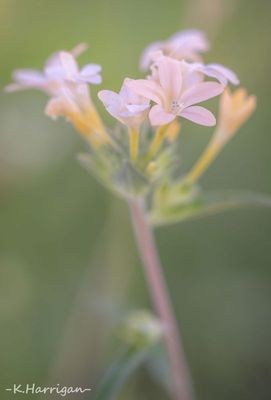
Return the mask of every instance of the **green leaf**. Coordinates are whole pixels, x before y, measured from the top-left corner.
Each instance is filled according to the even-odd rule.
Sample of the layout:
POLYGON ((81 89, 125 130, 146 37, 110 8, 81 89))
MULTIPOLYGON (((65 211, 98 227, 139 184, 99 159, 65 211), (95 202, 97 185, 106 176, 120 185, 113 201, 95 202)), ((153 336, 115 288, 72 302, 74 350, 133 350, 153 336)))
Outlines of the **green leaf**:
POLYGON ((161 337, 162 333, 162 329, 159 321, 151 314, 144 310, 134 312, 130 315, 128 317, 122 327, 120 333, 122 338, 126 344, 126 349, 113 363, 104 376, 97 390, 94 400, 114 400, 128 378, 135 370, 141 364, 147 359, 152 348, 157 344, 161 337))
POLYGON ((137 348, 129 348, 114 362, 105 375, 101 382, 95 397, 94 396, 94 400, 111 400, 115 399, 127 379, 140 364, 144 362, 148 355, 149 347, 143 349, 137 348))
POLYGON ((271 196, 252 192, 228 190, 230 191, 200 192, 188 202, 184 203, 165 205, 160 204, 158 208, 153 211, 150 215, 150 220, 152 224, 159 225, 173 223, 198 217, 210 215, 236 208, 256 206, 259 207, 271 207, 271 196))

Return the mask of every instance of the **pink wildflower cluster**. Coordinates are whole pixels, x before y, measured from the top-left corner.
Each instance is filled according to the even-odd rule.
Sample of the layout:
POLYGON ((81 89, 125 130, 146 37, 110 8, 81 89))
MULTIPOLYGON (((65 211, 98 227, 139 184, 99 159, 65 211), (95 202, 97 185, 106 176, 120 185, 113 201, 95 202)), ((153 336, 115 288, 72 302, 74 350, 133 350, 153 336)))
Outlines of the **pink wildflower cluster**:
POLYGON ((98 95, 110 114, 131 128, 142 123, 148 117, 151 125, 156 126, 166 125, 179 116, 201 125, 212 126, 217 122, 214 116, 209 110, 197 104, 223 93, 228 82, 235 85, 239 83, 238 79, 233 71, 219 64, 202 64, 200 53, 207 50, 209 45, 203 33, 195 30, 179 32, 166 41, 153 43, 144 50, 139 66, 144 70, 149 68, 150 74, 144 79, 125 79, 121 90, 118 94, 108 90, 101 90, 98 95), (212 78, 212 81, 204 81, 205 77, 212 78))

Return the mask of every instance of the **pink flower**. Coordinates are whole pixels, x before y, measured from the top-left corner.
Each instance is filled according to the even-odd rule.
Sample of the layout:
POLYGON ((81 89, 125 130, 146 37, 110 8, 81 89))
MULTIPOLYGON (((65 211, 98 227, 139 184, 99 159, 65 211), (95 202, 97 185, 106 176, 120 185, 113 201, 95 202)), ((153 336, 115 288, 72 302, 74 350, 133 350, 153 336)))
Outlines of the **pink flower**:
POLYGON ((164 41, 159 41, 151 44, 144 50, 140 60, 140 69, 144 71, 148 69, 151 64, 156 60, 157 54, 158 56, 160 51, 163 54, 179 60, 199 61, 201 58, 199 53, 206 52, 209 48, 209 44, 207 39, 205 35, 202 31, 196 30, 185 30, 187 31, 182 31, 175 34, 168 39, 164 41))
POLYGON ((58 96, 63 89, 65 90, 65 86, 70 83, 86 83, 97 84, 101 83, 101 77, 99 74, 101 71, 101 67, 96 64, 88 64, 80 70, 75 59, 78 56, 87 48, 83 43, 77 46, 70 52, 61 51, 53 54, 47 61, 43 71, 28 69, 22 69, 16 70, 13 74, 14 83, 11 84, 6 87, 6 91, 10 92, 27 89, 39 89, 51 96, 58 96))
POLYGON ((176 116, 180 116, 201 125, 210 126, 215 125, 216 120, 213 114, 208 110, 196 104, 214 97, 222 93, 224 89, 224 85, 216 82, 203 82, 203 74, 194 71, 190 64, 178 61, 169 57, 162 56, 156 63, 153 79, 141 79, 128 81, 127 85, 139 95, 151 100, 156 104, 151 109, 149 113, 149 117, 151 124, 155 126, 167 124, 174 120, 176 116))
POLYGON ((115 118, 132 129, 136 128, 146 119, 147 115, 147 111, 150 107, 149 100, 133 91, 128 85, 131 80, 132 79, 126 78, 123 84, 119 93, 107 90, 103 90, 98 93, 98 97, 103 103, 109 113, 115 118))

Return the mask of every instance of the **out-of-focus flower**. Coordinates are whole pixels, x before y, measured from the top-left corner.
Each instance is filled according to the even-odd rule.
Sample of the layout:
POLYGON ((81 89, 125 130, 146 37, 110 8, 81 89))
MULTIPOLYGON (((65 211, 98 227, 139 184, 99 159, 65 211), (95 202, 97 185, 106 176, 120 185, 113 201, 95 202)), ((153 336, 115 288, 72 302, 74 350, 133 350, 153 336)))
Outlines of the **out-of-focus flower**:
POLYGON ((187 183, 194 183, 206 170, 214 160, 224 146, 236 132, 246 121, 254 111, 256 107, 256 97, 253 95, 248 96, 246 90, 242 88, 238 89, 232 94, 227 87, 221 97, 219 116, 217 129, 207 147, 199 159, 185 179, 187 183))
POLYGON ((80 69, 77 63, 76 59, 87 47, 82 44, 77 46, 71 52, 61 51, 55 53, 48 59, 42 72, 34 70, 16 70, 13 75, 15 83, 10 84, 6 87, 6 91, 10 92, 27 89, 37 89, 45 92, 50 98, 46 107, 46 114, 53 118, 62 116, 72 123, 79 132, 90 140, 93 144, 103 142, 108 138, 102 123, 93 104, 89 93, 88 84, 100 84, 102 79, 100 75, 101 69, 100 65, 94 64, 89 64, 80 69))
POLYGON ((252 95, 248 96, 246 90, 243 88, 238 89, 234 92, 232 94, 227 87, 221 97, 218 124, 217 132, 215 136, 214 140, 224 143, 241 127, 251 115, 254 111, 256 107, 256 96, 252 95))
POLYGON ((144 71, 148 69, 152 63, 156 60, 157 55, 159 55, 159 50, 163 54, 179 60, 199 61, 201 58, 199 53, 206 52, 209 48, 209 43, 205 35, 202 31, 196 30, 185 30, 187 31, 182 31, 175 34, 168 39, 164 41, 160 41, 152 43, 144 50, 140 60, 140 69, 144 71))
POLYGON ((61 51, 54 53, 46 62, 43 71, 28 69, 19 69, 14 71, 13 75, 14 83, 9 84, 6 88, 6 91, 10 92, 28 89, 39 89, 51 96, 59 95, 59 93, 68 82, 86 83, 97 84, 101 83, 101 77, 99 74, 101 71, 101 67, 96 64, 88 64, 80 70, 74 57, 78 57, 86 48, 82 43, 74 48, 71 52, 61 51))
POLYGON ((197 73, 192 69, 188 63, 178 61, 172 58, 164 56, 160 56, 156 63, 156 70, 153 79, 144 79, 132 80, 127 83, 130 88, 140 95, 151 100, 156 104, 151 109, 149 113, 149 118, 152 125, 156 126, 168 124, 174 120, 176 116, 180 116, 201 125, 210 126, 215 125, 216 121, 214 115, 208 110, 200 106, 194 105, 214 97, 222 93, 224 89, 224 85, 216 82, 203 82, 202 74, 197 73))
POLYGON ((127 126, 131 129, 137 129, 140 125, 147 117, 147 111, 150 106, 149 102, 146 98, 139 95, 132 90, 127 85, 130 81, 130 79, 126 77, 119 93, 114 92, 109 90, 103 90, 98 93, 98 97, 103 103, 109 113, 115 118, 127 126))

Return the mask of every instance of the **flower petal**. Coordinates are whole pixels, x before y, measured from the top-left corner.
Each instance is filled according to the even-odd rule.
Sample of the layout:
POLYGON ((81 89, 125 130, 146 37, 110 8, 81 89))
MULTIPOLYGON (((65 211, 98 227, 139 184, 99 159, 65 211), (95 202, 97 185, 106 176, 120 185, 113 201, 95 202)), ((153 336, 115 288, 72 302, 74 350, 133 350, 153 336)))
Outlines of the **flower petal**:
POLYGON ((102 79, 100 75, 99 74, 101 71, 101 66, 97 64, 89 64, 85 66, 81 69, 81 70, 78 77, 78 81, 87 83, 96 84, 100 84, 102 81, 102 79))
POLYGON ((218 64, 209 64, 204 67, 204 68, 203 72, 208 76, 216 79, 222 83, 222 84, 226 85, 228 81, 234 85, 238 85, 239 84, 239 80, 236 74, 230 69, 222 65, 218 64))
POLYGON ((144 50, 141 56, 140 61, 140 70, 145 71, 149 68, 150 64, 153 62, 156 52, 162 49, 164 42, 160 41, 150 44, 148 47, 147 46, 144 50))
POLYGON ((149 108, 149 103, 145 103, 143 104, 126 104, 126 107, 129 112, 134 115, 143 111, 144 111, 149 108))
POLYGON ((7 92, 11 92, 31 88, 43 89, 46 85, 46 80, 43 74, 40 72, 36 70, 28 69, 22 69, 14 71, 13 76, 13 80, 16 82, 7 86, 5 89, 7 92))
POLYGON ((216 96, 222 93, 224 89, 224 85, 214 82, 204 82, 193 86, 185 91, 182 95, 180 101, 187 107, 194 104, 207 100, 216 96))
POLYGON ((159 80, 162 87, 167 97, 170 101, 177 100, 180 96, 182 85, 181 65, 180 65, 179 61, 173 59, 169 57, 162 56, 157 61, 159 80))
POLYGON ((159 105, 156 105, 152 107, 149 113, 149 118, 152 125, 155 126, 164 125, 169 123, 174 120, 176 116, 173 114, 165 112, 163 108, 159 105))
POLYGON ((179 47, 182 47, 186 49, 186 50, 190 50, 194 52, 204 52, 208 50, 210 46, 208 41, 204 32, 199 30, 193 29, 189 29, 191 30, 186 30, 178 32, 173 35, 169 38, 169 41, 176 43, 179 47))
POLYGON ((216 120, 214 116, 210 111, 203 107, 199 106, 192 106, 185 109, 179 114, 180 116, 198 124, 206 126, 213 126, 216 124, 216 120))
POLYGON ((106 108, 107 107, 117 103, 120 103, 121 101, 119 94, 109 90, 102 90, 98 92, 98 98, 102 101, 106 108))
POLYGON ((151 80, 144 79, 140 79, 134 80, 132 79, 126 82, 127 87, 131 89, 139 95, 153 101, 158 104, 161 104, 164 100, 164 95, 162 90, 160 86, 155 82, 151 80))
POLYGON ((98 92, 98 97, 103 103, 108 112, 115 118, 119 118, 120 114, 123 109, 123 102, 121 97, 116 93, 112 91, 108 90, 103 90, 98 92))
POLYGON ((60 59, 61 65, 63 69, 65 76, 65 78, 72 81, 76 80, 76 78, 79 72, 77 63, 76 63, 75 59, 70 53, 62 51, 61 53, 60 51, 60 59))

